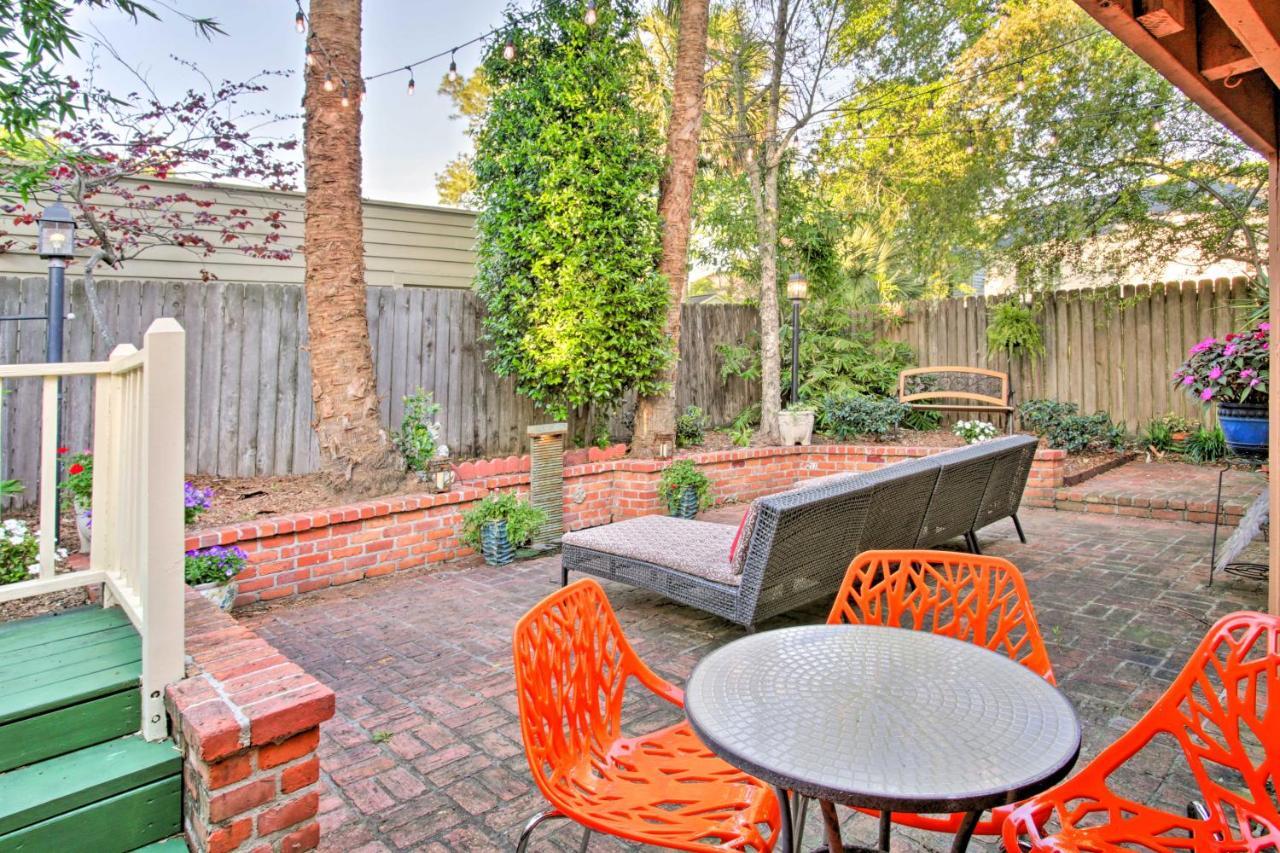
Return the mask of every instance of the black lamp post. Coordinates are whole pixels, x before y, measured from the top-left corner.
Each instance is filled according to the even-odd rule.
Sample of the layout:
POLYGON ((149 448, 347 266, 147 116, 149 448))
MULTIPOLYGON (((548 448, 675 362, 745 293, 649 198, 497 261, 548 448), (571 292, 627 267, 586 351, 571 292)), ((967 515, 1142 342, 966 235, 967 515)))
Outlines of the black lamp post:
POLYGON ((70 211, 59 201, 44 209, 38 224, 38 253, 40 257, 49 261, 49 278, 47 348, 46 360, 50 363, 62 362, 62 349, 65 291, 66 262, 74 257, 75 239, 75 221, 70 211))
MULTIPOLYGON (((46 335, 46 362, 59 363, 63 361, 63 326, 65 315, 65 277, 67 261, 74 257, 75 241, 75 223, 73 215, 60 201, 44 209, 38 224, 37 254, 49 262, 48 273, 49 284, 46 335)), ((62 381, 59 377, 55 412, 51 414, 55 419, 55 428, 61 444, 62 381)), ((54 519, 55 541, 60 540, 60 507, 61 499, 60 494, 55 498, 54 519)), ((61 456, 57 464, 59 490, 61 481, 61 456)))
POLYGON ((807 297, 808 282, 802 274, 794 273, 789 276, 787 287, 787 291, 792 307, 791 364, 790 404, 794 405, 799 403, 798 390, 800 319, 800 310, 801 304, 807 297))

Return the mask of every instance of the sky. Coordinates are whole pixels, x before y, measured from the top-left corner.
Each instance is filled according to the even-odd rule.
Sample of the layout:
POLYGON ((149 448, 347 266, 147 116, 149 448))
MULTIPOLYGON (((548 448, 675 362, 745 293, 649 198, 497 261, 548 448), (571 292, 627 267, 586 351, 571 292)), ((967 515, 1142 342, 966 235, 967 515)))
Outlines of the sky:
MULTIPOLYGON (((106 39, 123 58, 146 76, 162 96, 177 96, 197 82, 191 73, 174 62, 171 55, 194 62, 211 78, 240 81, 262 70, 295 70, 293 78, 271 80, 271 91, 252 102, 255 109, 290 114, 300 112, 305 39, 294 30, 294 0, 163 0, 190 16, 216 18, 227 34, 207 40, 194 32, 190 24, 164 9, 160 1, 149 3, 164 18, 160 22, 142 20, 137 24, 117 12, 86 8, 76 14, 76 26, 90 39, 106 39)), ((447 57, 419 69, 415 95, 406 94, 407 74, 394 75, 371 82, 363 113, 364 194, 367 198, 419 204, 436 204, 435 176, 451 158, 470 147, 460 120, 450 120, 451 102, 435 92, 449 65, 447 57)), ((500 23, 507 0, 364 0, 363 71, 365 75, 404 65, 472 39, 500 23)), ((95 82, 111 91, 127 92, 137 87, 129 71, 99 49, 95 82)), ((481 44, 457 52, 458 69, 464 74, 479 61, 481 44)), ((91 41, 81 46, 82 63, 70 63, 71 70, 80 74, 93 52, 91 41)), ((291 129, 301 139, 301 120, 291 129)))

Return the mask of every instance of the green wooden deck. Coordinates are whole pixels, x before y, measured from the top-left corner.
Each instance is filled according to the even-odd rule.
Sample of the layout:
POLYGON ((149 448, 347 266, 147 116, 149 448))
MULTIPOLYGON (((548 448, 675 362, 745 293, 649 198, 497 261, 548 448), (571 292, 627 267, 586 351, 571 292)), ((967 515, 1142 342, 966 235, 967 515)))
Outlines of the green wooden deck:
POLYGON ((0 624, 0 853, 23 851, 128 851, 144 847, 164 851, 163 840, 181 831, 181 757, 171 742, 149 743, 139 737, 141 646, 138 634, 121 610, 90 607, 32 619, 0 624))

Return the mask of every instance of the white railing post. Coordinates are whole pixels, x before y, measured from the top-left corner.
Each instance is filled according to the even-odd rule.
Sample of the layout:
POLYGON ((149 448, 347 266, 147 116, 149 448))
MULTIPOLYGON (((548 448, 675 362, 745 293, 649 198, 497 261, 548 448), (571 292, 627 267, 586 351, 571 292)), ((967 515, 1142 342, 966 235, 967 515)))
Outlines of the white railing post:
POLYGON ((144 361, 142 377, 141 487, 139 495, 123 497, 137 501, 142 533, 139 574, 143 618, 142 635, 142 730, 148 741, 167 737, 163 692, 166 685, 184 677, 184 531, 183 486, 185 447, 185 332, 173 318, 159 318, 151 324, 144 338, 144 361))
POLYGON ((58 394, 58 377, 47 376, 42 379, 42 393, 40 457, 40 483, 39 504, 40 526, 38 537, 39 549, 38 553, 39 577, 43 580, 52 580, 55 575, 55 551, 58 487, 58 425, 59 421, 58 394))
MULTIPOLYGON (((123 449, 122 437, 125 421, 120 391, 123 378, 107 372, 98 376, 95 386, 95 405, 93 438, 94 470, 92 501, 92 547, 90 555, 91 568, 117 573, 121 567, 118 553, 121 489, 119 483, 123 449)), ((138 352, 132 344, 120 344, 109 354, 108 365, 138 352)))

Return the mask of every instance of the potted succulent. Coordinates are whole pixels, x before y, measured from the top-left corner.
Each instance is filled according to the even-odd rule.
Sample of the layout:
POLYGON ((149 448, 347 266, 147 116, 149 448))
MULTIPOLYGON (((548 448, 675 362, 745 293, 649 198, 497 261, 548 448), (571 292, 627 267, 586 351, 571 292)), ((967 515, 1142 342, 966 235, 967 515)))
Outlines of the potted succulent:
POLYGON ((1208 337, 1190 348, 1187 359, 1173 375, 1174 385, 1192 394, 1204 404, 1218 404, 1218 416, 1228 448, 1238 456, 1266 457, 1269 431, 1267 408, 1269 392, 1269 323, 1263 322, 1253 329, 1240 333, 1229 333, 1222 338, 1208 337))
POLYGON ((546 520, 546 514, 542 509, 532 506, 512 492, 503 493, 492 492, 470 509, 462 514, 463 525, 460 537, 463 543, 480 552, 488 565, 503 565, 514 560, 514 549, 525 546, 546 520))
POLYGON ((666 504, 669 514, 675 517, 687 519, 693 519, 699 510, 708 508, 713 502, 709 479, 692 461, 687 459, 674 462, 663 471, 659 483, 659 494, 666 504))
POLYGON ((779 413, 779 423, 780 441, 784 446, 801 445, 810 445, 815 419, 815 411, 812 405, 797 403, 788 406, 779 413))
MULTIPOLYGON (((64 487, 65 500, 74 513, 81 553, 89 553, 91 545, 91 530, 92 522, 91 503, 93 487, 93 458, 91 452, 83 451, 70 456, 64 487)), ((66 455, 70 452, 65 446, 57 449, 60 455, 66 455)))
POLYGON ((184 567, 185 582, 225 612, 233 606, 237 591, 236 577, 244 568, 247 562, 247 554, 237 546, 213 546, 202 549, 197 549, 186 552, 184 567))

